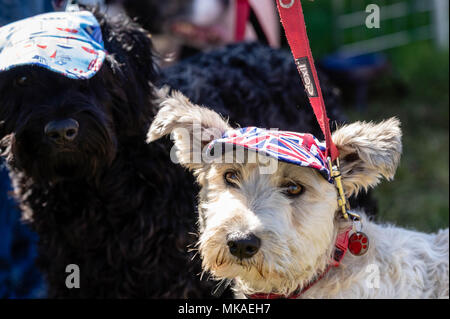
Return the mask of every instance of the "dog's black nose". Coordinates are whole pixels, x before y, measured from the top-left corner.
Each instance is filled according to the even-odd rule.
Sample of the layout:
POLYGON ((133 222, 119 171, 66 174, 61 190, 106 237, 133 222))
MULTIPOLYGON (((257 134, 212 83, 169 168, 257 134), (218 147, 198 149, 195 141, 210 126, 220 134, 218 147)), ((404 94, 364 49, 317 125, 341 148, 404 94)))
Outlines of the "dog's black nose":
POLYGON ((45 126, 44 131, 47 137, 52 141, 56 143, 60 143, 69 142, 73 141, 76 137, 78 133, 79 128, 79 124, 76 120, 72 119, 63 119, 65 120, 51 121, 45 126))
POLYGON ((241 259, 250 258, 255 255, 258 251, 261 245, 261 241, 258 237, 251 233, 244 235, 232 235, 228 236, 227 244, 229 248, 231 254, 241 259))

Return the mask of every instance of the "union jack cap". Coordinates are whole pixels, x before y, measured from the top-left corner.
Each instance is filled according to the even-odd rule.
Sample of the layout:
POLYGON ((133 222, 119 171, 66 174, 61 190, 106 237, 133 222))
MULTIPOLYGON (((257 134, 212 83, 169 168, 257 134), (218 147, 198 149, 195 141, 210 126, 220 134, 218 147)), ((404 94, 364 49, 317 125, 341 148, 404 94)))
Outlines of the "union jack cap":
POLYGON ((249 149, 284 162, 304 167, 310 167, 318 170, 325 179, 332 183, 332 181, 325 154, 326 146, 311 134, 285 131, 278 131, 270 130, 254 127, 245 127, 245 128, 229 130, 223 134, 222 138, 216 139, 209 143, 207 149, 208 155, 213 149, 214 145, 218 143, 231 144, 249 149))

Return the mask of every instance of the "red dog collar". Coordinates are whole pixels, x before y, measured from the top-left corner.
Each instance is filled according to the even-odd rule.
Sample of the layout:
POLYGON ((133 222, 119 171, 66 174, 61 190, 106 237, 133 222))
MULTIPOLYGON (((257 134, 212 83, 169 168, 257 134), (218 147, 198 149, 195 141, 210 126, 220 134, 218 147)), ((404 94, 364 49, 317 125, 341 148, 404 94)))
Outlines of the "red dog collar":
POLYGON ((305 286, 301 289, 300 287, 291 294, 287 296, 286 295, 271 293, 259 293, 255 294, 247 295, 247 298, 252 299, 296 299, 304 293, 316 283, 322 279, 328 272, 332 267, 339 267, 340 263, 348 249, 349 233, 352 229, 352 227, 349 227, 343 232, 339 234, 336 239, 335 248, 332 259, 330 263, 327 267, 324 272, 317 276, 305 286))

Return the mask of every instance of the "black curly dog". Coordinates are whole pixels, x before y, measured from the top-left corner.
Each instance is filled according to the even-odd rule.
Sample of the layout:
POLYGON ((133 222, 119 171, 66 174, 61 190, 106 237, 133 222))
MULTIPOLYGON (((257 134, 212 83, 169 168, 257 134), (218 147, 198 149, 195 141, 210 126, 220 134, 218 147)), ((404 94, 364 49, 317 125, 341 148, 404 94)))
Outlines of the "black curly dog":
MULTIPOLYGON (((149 36, 142 28, 126 19, 114 22, 98 17, 102 27, 103 37, 108 54, 106 62, 97 75, 88 80, 72 80, 38 67, 22 66, 0 74, 0 149, 8 164, 15 194, 23 212, 23 217, 39 235, 39 257, 37 262, 47 278, 50 297, 115 298, 151 297, 156 298, 209 298, 216 283, 200 277, 201 269, 199 258, 187 249, 197 238, 191 234, 196 232, 195 195, 198 191, 190 175, 171 161, 169 155, 171 144, 169 140, 146 144, 145 137, 158 105, 153 84, 168 84, 190 96, 194 102, 206 105, 242 124, 309 132, 321 136, 289 53, 274 50, 255 44, 236 45, 208 54, 198 56, 158 74, 149 36), (69 263, 79 265, 81 278, 79 289, 66 287, 66 267, 69 263)), ((322 82, 330 118, 341 120, 335 93, 327 83, 322 82)), ((227 290, 222 296, 231 296, 227 290)))

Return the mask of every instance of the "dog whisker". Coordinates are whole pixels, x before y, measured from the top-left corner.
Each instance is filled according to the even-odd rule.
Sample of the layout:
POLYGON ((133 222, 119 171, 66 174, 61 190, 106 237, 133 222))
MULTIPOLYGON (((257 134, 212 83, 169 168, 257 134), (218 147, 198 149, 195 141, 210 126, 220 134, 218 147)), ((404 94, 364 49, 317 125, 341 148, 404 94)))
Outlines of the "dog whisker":
POLYGON ((198 251, 192 256, 191 261, 193 261, 198 254, 198 251))

